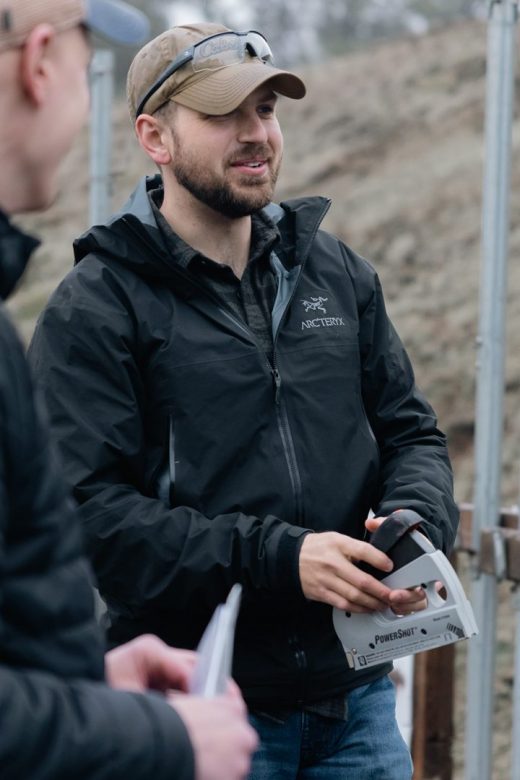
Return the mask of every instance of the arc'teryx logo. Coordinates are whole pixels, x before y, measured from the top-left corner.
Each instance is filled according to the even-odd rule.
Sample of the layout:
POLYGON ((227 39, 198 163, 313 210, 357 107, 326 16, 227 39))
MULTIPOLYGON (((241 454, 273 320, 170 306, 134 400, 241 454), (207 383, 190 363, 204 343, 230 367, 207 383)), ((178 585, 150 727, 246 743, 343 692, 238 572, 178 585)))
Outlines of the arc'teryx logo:
MULTIPOLYGON (((319 316, 312 319, 303 320, 301 323, 301 330, 328 327, 346 327, 342 317, 334 316, 329 316, 325 317, 319 316)), ((304 299, 300 299, 306 313, 311 312, 321 312, 327 315, 327 310, 323 304, 329 301, 329 297, 325 297, 321 296, 309 296, 304 299)))
POLYGON ((305 312, 319 310, 326 314, 326 310, 322 303, 328 302, 328 298, 323 298, 322 296, 316 297, 310 296, 310 300, 302 299, 302 303, 305 309, 305 312))

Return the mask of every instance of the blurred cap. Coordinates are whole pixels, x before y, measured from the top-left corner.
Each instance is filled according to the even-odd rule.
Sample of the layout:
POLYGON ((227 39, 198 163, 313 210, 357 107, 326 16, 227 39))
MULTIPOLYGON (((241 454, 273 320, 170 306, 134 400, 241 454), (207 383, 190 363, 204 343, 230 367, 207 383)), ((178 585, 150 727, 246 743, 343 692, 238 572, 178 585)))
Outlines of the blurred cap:
POLYGON ((142 43, 149 34, 149 21, 143 13, 122 0, 0 0, 0 51, 22 45, 34 27, 43 23, 51 24, 57 31, 63 31, 78 25, 83 24, 90 30, 116 43, 134 45, 142 43))
POLYGON ((196 71, 192 62, 188 62, 177 70, 141 105, 144 97, 171 63, 195 44, 218 33, 233 32, 227 27, 213 23, 202 23, 174 27, 164 32, 148 43, 137 53, 130 67, 127 80, 127 97, 131 117, 135 120, 137 112, 151 114, 169 100, 208 115, 222 115, 234 110, 249 94, 262 84, 268 82, 274 92, 295 99, 303 98, 306 91, 303 81, 293 73, 279 69, 247 52, 242 62, 217 68, 196 71))

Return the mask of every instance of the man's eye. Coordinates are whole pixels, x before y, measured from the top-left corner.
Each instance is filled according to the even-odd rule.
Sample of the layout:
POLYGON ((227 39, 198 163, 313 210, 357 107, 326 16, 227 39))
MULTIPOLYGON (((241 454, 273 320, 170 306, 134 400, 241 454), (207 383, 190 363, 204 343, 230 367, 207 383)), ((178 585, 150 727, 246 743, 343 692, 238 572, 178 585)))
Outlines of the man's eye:
POLYGON ((218 115, 210 115, 206 117, 206 119, 215 122, 224 122, 232 118, 233 117, 235 112, 229 112, 229 113, 218 115))

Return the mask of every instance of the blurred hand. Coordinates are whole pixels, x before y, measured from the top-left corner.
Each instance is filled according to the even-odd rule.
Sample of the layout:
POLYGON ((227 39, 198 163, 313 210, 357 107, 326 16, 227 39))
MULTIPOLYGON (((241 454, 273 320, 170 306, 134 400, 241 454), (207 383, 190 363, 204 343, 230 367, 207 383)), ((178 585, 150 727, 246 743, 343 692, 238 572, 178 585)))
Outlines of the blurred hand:
POLYGON ((195 664, 196 654, 191 651, 172 648, 153 635, 143 635, 105 654, 105 673, 108 684, 113 687, 133 691, 142 692, 150 689, 163 692, 173 689, 187 691, 190 677, 195 664))
POLYGON ((258 736, 248 722, 246 708, 241 696, 231 694, 212 698, 202 698, 197 696, 177 694, 169 696, 169 700, 182 719, 187 729, 194 750, 195 760, 195 780, 242 780, 249 775, 252 755, 258 746, 258 736))

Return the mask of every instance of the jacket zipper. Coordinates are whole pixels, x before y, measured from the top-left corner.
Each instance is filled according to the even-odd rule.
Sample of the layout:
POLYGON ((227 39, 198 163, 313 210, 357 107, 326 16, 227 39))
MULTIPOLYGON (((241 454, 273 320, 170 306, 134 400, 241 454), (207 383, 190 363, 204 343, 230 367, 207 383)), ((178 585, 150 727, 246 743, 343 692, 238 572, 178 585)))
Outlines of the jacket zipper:
MULTIPOLYGON (((277 422, 289 473, 295 506, 295 517, 297 525, 304 526, 303 497, 302 484, 296 457, 295 449, 285 402, 281 394, 282 384, 281 376, 277 366, 276 349, 276 344, 279 328, 276 333, 273 344, 273 364, 268 358, 263 351, 251 330, 243 323, 235 317, 234 312, 202 285, 193 280, 195 286, 215 302, 219 309, 239 329, 246 334, 255 345, 262 356, 268 370, 273 379, 277 422)), ((294 290, 286 305, 284 312, 286 311, 294 295, 294 290)))
MULTIPOLYGON (((282 381, 277 365, 276 352, 276 337, 273 346, 273 365, 260 348, 254 335, 247 326, 236 319, 233 314, 225 310, 226 316, 247 334, 263 356, 268 369, 274 381, 274 391, 277 422, 289 473, 295 506, 295 520, 298 525, 304 526, 303 495, 301 478, 296 458, 296 454, 285 401, 281 393, 282 381)), ((223 308, 219 301, 219 308, 223 308)))
MULTIPOLYGON (((275 385, 275 404, 277 411, 277 417, 279 429, 289 471, 296 507, 296 518, 299 525, 304 526, 304 514, 303 491, 300 473, 298 466, 285 400, 281 394, 282 386, 282 379, 277 364, 276 345, 282 322, 286 312, 295 295, 297 285, 302 273, 307 255, 302 258, 299 274, 279 321, 278 327, 274 335, 273 344, 273 361, 272 372, 275 385)), ((305 684, 305 673, 308 666, 305 650, 303 649, 298 631, 294 630, 288 637, 289 648, 293 652, 296 666, 302 674, 302 688, 305 684)), ((307 243, 310 248, 320 223, 316 224, 311 240, 307 243)), ((303 704, 303 696, 298 702, 303 704)))
POLYGON ((295 504, 296 523, 301 526, 304 526, 303 493, 301 478, 299 468, 297 462, 295 449, 288 416, 286 402, 281 394, 282 382, 280 374, 276 365, 276 356, 274 352, 274 364, 272 371, 275 384, 275 401, 277 421, 280 434, 288 467, 295 504))

